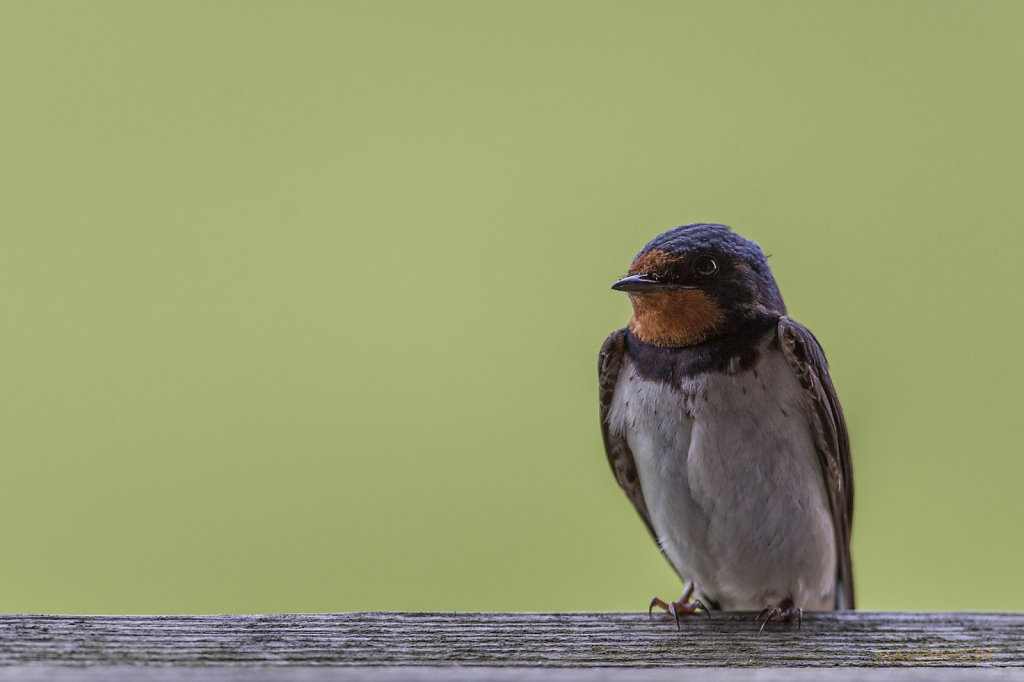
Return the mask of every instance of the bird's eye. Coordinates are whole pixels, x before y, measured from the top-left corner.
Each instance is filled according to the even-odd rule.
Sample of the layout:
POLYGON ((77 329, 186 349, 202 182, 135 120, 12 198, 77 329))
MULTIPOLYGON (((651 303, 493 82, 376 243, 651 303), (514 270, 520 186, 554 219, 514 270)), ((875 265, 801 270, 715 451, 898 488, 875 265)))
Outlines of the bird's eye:
POLYGON ((698 256, 693 262, 693 270, 698 274, 702 276, 709 276, 715 274, 719 268, 715 260, 707 256, 698 256))

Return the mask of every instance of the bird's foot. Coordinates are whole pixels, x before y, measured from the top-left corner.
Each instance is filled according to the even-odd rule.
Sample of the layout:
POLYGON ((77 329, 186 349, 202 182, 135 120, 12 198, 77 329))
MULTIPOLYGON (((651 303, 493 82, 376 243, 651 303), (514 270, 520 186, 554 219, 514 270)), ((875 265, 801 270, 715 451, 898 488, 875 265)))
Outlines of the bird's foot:
POLYGON ((682 614, 692 614, 701 611, 710 618, 709 610, 700 600, 692 598, 693 587, 689 587, 679 600, 667 603, 657 597, 653 597, 649 605, 649 617, 652 617, 653 608, 657 606, 671 614, 674 618, 677 628, 681 630, 681 623, 680 618, 682 614))
POLYGON ((791 622, 796 620, 798 624, 798 629, 802 629, 802 609, 795 606, 791 598, 787 598, 781 602, 778 606, 767 606, 755 619, 755 623, 763 619, 759 632, 763 631, 768 622, 774 620, 791 622))

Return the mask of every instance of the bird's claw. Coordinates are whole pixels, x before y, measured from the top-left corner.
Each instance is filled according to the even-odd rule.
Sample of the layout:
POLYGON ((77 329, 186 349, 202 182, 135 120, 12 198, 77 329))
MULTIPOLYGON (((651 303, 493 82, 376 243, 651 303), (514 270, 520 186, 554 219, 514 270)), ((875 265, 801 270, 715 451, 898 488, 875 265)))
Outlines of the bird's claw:
POLYGON ((649 617, 653 618, 653 608, 656 606, 664 610, 672 615, 679 630, 681 630, 681 615, 686 614, 692 614, 701 611, 710 619, 710 613, 706 606, 699 600, 689 598, 689 594, 684 594, 684 596, 675 602, 665 602, 657 597, 653 597, 649 605, 649 617))
POLYGON ((795 619, 798 623, 798 629, 802 629, 802 609, 795 607, 791 599, 786 599, 778 606, 768 606, 755 617, 755 623, 764 619, 759 630, 759 634, 763 631, 768 622, 774 620, 791 622, 795 619))

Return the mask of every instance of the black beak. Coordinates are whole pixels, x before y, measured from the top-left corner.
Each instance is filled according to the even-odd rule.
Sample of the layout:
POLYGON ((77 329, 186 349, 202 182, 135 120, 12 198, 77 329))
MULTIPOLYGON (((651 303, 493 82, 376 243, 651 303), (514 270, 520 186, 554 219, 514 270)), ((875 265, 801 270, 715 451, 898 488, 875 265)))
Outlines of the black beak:
POLYGON ((645 274, 639 274, 626 277, 614 283, 611 288, 616 291, 631 293, 651 292, 662 288, 665 284, 645 274))

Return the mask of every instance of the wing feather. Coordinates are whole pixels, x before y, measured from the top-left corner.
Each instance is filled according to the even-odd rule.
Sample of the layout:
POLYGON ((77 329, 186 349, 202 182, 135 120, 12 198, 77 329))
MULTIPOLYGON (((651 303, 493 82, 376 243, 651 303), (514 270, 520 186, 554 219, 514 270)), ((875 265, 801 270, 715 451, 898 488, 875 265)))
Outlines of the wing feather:
POLYGON ((631 501, 653 537, 657 539, 641 487, 633 455, 624 436, 610 432, 609 423, 609 414, 619 374, 626 356, 626 329, 619 329, 609 335, 600 350, 598 368, 599 374, 600 417, 602 434, 607 457, 612 470, 620 486, 631 501))
POLYGON ((779 320, 778 335, 781 348, 788 362, 798 376, 804 388, 815 429, 816 444, 829 497, 837 546, 837 580, 838 584, 836 609, 855 609, 853 577, 850 549, 853 507, 853 483, 850 444, 844 416, 828 370, 828 364, 821 346, 811 332, 790 318, 783 316, 779 320))

